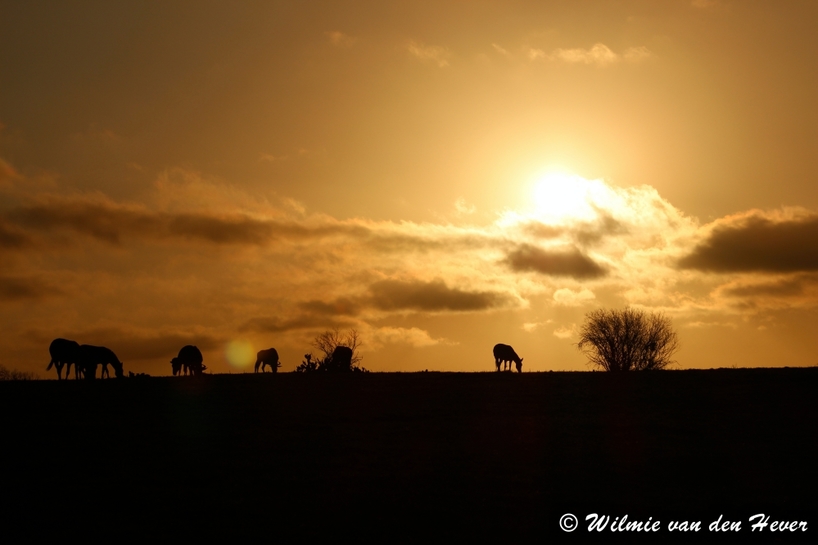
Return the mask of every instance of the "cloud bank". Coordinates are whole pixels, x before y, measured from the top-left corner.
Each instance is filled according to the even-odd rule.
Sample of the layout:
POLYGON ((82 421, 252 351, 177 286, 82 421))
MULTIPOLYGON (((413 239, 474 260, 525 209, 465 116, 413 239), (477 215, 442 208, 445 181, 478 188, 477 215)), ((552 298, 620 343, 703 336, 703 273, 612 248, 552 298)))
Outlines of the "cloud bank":
POLYGON ((679 260, 679 266, 684 269, 694 269, 712 272, 741 272, 746 271, 774 273, 812 271, 818 270, 818 215, 806 211, 792 210, 788 212, 768 214, 761 211, 753 211, 719 220, 710 227, 706 239, 697 245, 692 252, 679 260))
POLYGON ((620 54, 615 52, 603 43, 597 43, 589 48, 573 48, 569 49, 561 48, 556 49, 549 53, 537 48, 530 48, 528 52, 528 58, 533 61, 540 59, 555 62, 561 62, 569 64, 578 64, 593 65, 602 67, 616 64, 621 62, 634 63, 642 62, 654 56, 652 52, 645 46, 633 47, 628 48, 620 54))

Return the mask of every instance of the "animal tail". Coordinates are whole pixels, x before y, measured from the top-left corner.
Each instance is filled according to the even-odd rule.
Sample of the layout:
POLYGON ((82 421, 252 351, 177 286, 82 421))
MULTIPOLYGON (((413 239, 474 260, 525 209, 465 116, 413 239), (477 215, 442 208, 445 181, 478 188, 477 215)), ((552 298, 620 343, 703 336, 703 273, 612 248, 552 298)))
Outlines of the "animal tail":
POLYGON ((50 370, 53 366, 55 362, 54 362, 53 358, 48 365, 48 368, 47 366, 46 371, 50 370))

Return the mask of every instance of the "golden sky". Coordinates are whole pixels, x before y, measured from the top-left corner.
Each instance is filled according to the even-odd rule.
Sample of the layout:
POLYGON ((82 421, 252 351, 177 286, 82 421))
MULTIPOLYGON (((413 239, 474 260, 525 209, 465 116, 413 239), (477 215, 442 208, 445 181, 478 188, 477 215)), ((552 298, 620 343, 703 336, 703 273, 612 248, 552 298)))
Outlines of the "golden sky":
POLYGON ((416 1, 406 2, 4 2, 0 24, 0 343, 4 365, 45 375, 50 341, 57 336, 112 348, 130 371, 169 375, 171 359, 184 344, 197 344, 213 372, 242 372, 242 353, 276 346, 286 372, 296 368, 316 334, 330 328, 357 328, 363 342, 363 366, 375 371, 491 371, 493 344, 510 343, 525 360, 524 371, 587 370, 585 357, 575 348, 577 329, 590 309, 630 305, 668 314, 680 334, 679 367, 805 366, 818 364, 818 3, 711 0, 625 1, 416 1))

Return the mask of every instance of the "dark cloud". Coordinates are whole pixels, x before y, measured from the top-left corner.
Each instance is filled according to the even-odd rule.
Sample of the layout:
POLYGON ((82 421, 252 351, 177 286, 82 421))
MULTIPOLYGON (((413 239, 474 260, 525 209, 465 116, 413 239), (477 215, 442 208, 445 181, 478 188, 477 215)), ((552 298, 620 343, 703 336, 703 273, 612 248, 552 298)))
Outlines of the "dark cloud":
POLYGON ((771 281, 730 286, 723 288, 723 293, 729 296, 744 298, 766 297, 779 298, 786 298, 797 297, 803 295, 809 287, 818 287, 818 276, 809 274, 804 275, 798 275, 771 281))
POLYGON ((32 300, 42 299, 51 296, 63 293, 58 289, 49 285, 36 278, 18 277, 0 277, 0 301, 9 301, 32 300))
POLYGON ((489 237, 473 233, 467 234, 436 233, 432 236, 397 233, 377 233, 373 231, 368 233, 365 242, 370 248, 380 253, 388 252, 393 253, 419 252, 421 253, 443 251, 450 252, 457 249, 473 250, 477 248, 490 246, 498 242, 489 237))
POLYGON ((538 221, 532 221, 522 224, 521 228, 522 231, 534 237, 542 239, 550 239, 557 238, 564 235, 567 229, 563 226, 558 226, 546 224, 538 221))
POLYGON ((303 314, 301 315, 284 319, 276 317, 257 317, 249 320, 238 329, 243 332, 249 331, 269 333, 278 333, 291 331, 295 330, 350 327, 355 325, 353 321, 342 318, 335 318, 331 316, 314 314, 303 314))
POLYGON ((618 235, 627 233, 627 228, 620 222, 603 210, 597 209, 598 219, 592 222, 581 222, 569 225, 562 225, 558 226, 546 224, 538 221, 532 221, 522 225, 523 232, 539 239, 555 239, 564 236, 568 236, 581 245, 589 245, 597 242, 608 236, 618 235))
POLYGON ((623 224, 606 212, 598 209, 598 218, 595 222, 580 224, 573 229, 573 236, 578 243, 586 245, 595 243, 606 237, 627 234, 628 230, 623 224))
POLYGON ((554 276, 568 276, 576 278, 593 278, 602 276, 606 274, 606 270, 590 258, 575 248, 565 251, 556 251, 546 250, 530 245, 525 244, 519 246, 514 250, 508 253, 505 261, 514 271, 531 271, 554 276))
MULTIPOLYGON (((309 239, 342 235, 366 236, 370 231, 361 225, 329 224, 314 226, 306 226, 297 223, 258 219, 243 215, 220 215, 205 213, 184 213, 174 214, 155 212, 108 203, 62 200, 55 202, 21 207, 11 211, 7 216, 15 223, 29 229, 48 231, 67 229, 113 244, 120 244, 123 238, 150 238, 157 239, 177 237, 201 240, 217 244, 264 245, 277 238, 309 239)), ((23 244, 22 234, 12 230, 11 226, 0 225, 0 244, 23 244)))
POLYGON ((385 280, 371 284, 369 304, 375 308, 388 311, 401 310, 440 311, 464 311, 481 310, 500 306, 507 298, 501 294, 492 292, 465 291, 454 288, 450 288, 441 280, 428 282, 418 281, 407 281, 385 280))
POLYGON ((818 215, 811 215, 805 218, 789 220, 772 220, 757 213, 714 228, 708 239, 699 245, 688 255, 678 262, 679 268, 716 272, 737 272, 750 271, 780 273, 785 272, 812 271, 818 270, 818 215))
POLYGON ((361 302, 348 298, 339 298, 329 302, 315 300, 307 301, 300 304, 299 307, 307 313, 312 315, 331 316, 343 315, 352 316, 357 315, 361 309, 361 302))
POLYGON ((185 214, 176 216, 163 216, 160 220, 166 220, 169 233, 183 237, 204 240, 219 244, 249 244, 260 245, 266 243, 274 236, 275 226, 270 222, 265 222, 245 217, 238 217, 228 218, 209 216, 202 214, 185 214))
POLYGON ((33 239, 19 229, 0 219, 0 250, 5 249, 13 250, 18 249, 25 249, 34 245, 33 239))
POLYGON ((58 229, 69 229, 117 245, 123 235, 135 233, 139 236, 155 236, 160 229, 156 216, 149 213, 108 204, 83 202, 61 201, 52 203, 21 207, 9 213, 9 217, 24 227, 46 231, 58 229))

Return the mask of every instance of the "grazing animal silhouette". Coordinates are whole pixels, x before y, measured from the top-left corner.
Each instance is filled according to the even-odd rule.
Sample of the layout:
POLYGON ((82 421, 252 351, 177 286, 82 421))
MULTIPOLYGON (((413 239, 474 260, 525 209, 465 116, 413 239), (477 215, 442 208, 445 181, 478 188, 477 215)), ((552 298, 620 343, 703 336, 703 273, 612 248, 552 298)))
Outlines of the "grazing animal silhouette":
POLYGON ((332 353, 327 370, 332 371, 352 371, 352 361, 353 353, 352 349, 346 346, 337 346, 332 353))
POLYGON ((206 368, 203 364, 203 358, 201 352, 196 346, 190 345, 186 345, 179 351, 179 355, 171 360, 172 367, 174 375, 180 374, 183 367, 186 376, 189 370, 191 375, 201 375, 203 370, 206 368))
POLYGON ((176 357, 171 360, 172 370, 173 376, 181 375, 183 371, 186 376, 188 373, 188 367, 187 363, 182 361, 177 357, 176 357))
MULTIPOLYGON (((69 340, 61 338, 58 338, 53 340, 49 347, 49 351, 51 356, 51 360, 46 370, 50 370, 52 366, 56 367, 58 375, 58 380, 62 380, 62 367, 67 364, 65 379, 69 378, 71 364, 76 364, 78 353, 80 346, 76 341, 69 340)), ((77 372, 76 365, 75 372, 77 372)))
POLYGON ((279 356, 275 348, 269 348, 271 349, 262 350, 257 353, 257 358, 254 369, 256 373, 259 371, 259 365, 263 374, 266 366, 270 366, 272 372, 276 373, 281 364, 279 360, 279 356))
POLYGON ((511 363, 514 362, 518 372, 522 372, 522 365, 523 359, 519 357, 511 346, 503 344, 496 344, 493 349, 493 353, 495 360, 496 367, 498 372, 501 370, 501 364, 503 364, 503 370, 511 371, 511 363))
POLYGON ((78 360, 75 364, 75 370, 80 370, 86 380, 94 380, 96 377, 96 370, 98 365, 102 365, 102 371, 99 378, 110 376, 107 368, 109 364, 113 367, 117 378, 123 378, 123 364, 114 353, 113 351, 106 347, 87 345, 80 345, 78 352, 78 360))

